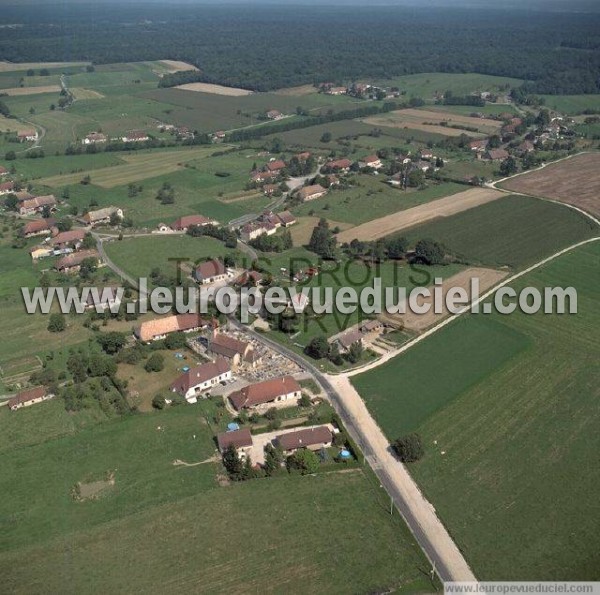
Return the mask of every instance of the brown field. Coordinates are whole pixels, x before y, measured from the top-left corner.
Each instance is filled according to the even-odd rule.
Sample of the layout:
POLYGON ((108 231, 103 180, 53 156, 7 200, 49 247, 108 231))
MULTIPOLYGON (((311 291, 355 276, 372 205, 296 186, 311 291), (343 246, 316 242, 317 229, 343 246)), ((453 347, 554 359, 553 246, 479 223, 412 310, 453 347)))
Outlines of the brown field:
POLYGON ((363 122, 374 125, 398 128, 407 128, 451 136, 459 136, 465 133, 472 135, 477 134, 472 132, 450 127, 451 125, 468 127, 477 129, 482 134, 490 134, 496 132, 503 124, 497 121, 455 114, 448 112, 441 112, 417 109, 403 109, 380 115, 367 118, 363 122), (441 126, 441 122, 446 122, 449 126, 441 126))
MULTIPOLYGON (((291 227, 290 230, 294 246, 303 246, 309 243, 314 228, 318 223, 320 219, 319 217, 308 216, 306 217, 299 217, 296 224, 291 227)), ((338 227, 343 231, 351 228, 353 224, 339 222, 328 220, 331 229, 338 227)))
POLYGON ((600 153, 590 153, 578 155, 535 171, 514 177, 501 184, 503 188, 517 192, 551 199, 578 207, 596 216, 600 216, 600 153))
POLYGON ((82 66, 90 64, 90 62, 43 62, 21 63, 13 63, 5 61, 0 61, 0 72, 7 72, 22 71, 30 69, 52 68, 56 68, 74 66, 82 66))
POLYGON ((58 85, 49 85, 45 86, 27 87, 8 88, 1 91, 8 96, 22 96, 38 94, 49 93, 58 93, 61 91, 61 87, 58 85))
POLYGON ((167 67, 170 72, 174 72, 194 70, 195 71, 199 70, 198 68, 188 63, 182 61, 170 60, 160 60, 160 63, 167 67))
POLYGON ((222 85, 211 84, 198 82, 196 83, 190 83, 176 86, 175 88, 189 91, 236 97, 251 95, 253 92, 245 89, 221 86, 222 85))
MULTIPOLYGON (((444 304, 443 313, 435 313, 433 307, 426 314, 418 314, 409 311, 405 314, 390 314, 386 313, 379 315, 380 319, 395 326, 398 325, 406 329, 420 333, 446 317, 449 313, 445 306, 445 296, 450 288, 459 287, 466 290, 469 302, 471 299, 471 279, 475 278, 479 279, 479 295, 483 294, 508 275, 508 271, 500 271, 487 268, 471 267, 443 281, 442 286, 442 293, 444 297, 444 304)), ((433 304, 433 297, 421 300, 425 304, 433 304)))
POLYGON ((337 238, 340 243, 349 242, 355 238, 361 240, 374 240, 404 229, 415 226, 439 217, 446 217, 492 201, 504 196, 502 192, 491 189, 481 188, 473 188, 462 192, 370 221, 337 234, 337 238))
POLYGON ((319 92, 313 85, 303 85, 301 86, 280 89, 274 92, 276 95, 287 96, 304 96, 314 94, 319 92))

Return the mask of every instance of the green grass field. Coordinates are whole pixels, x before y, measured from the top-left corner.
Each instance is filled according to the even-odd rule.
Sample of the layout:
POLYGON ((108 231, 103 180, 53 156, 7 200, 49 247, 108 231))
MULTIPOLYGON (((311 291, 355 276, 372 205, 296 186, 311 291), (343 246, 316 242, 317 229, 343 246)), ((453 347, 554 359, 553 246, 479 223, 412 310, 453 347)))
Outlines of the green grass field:
POLYGON ((401 234, 414 241, 426 237, 442 242, 453 252, 471 263, 499 266, 507 266, 518 269, 533 263, 550 254, 576 242, 598 234, 597 228, 587 218, 572 210, 555 204, 521 196, 509 196, 449 217, 436 220, 411 229, 401 234))
POLYGON ((550 108, 566 114, 572 115, 581 113, 586 110, 600 110, 600 97, 597 95, 544 95, 545 105, 550 108))
POLYGON ((5 588, 14 592, 56 591, 68 589, 79 592, 93 590, 111 592, 133 588, 153 593, 201 587, 203 592, 231 592, 291 589, 295 592, 430 591, 432 586, 427 577, 427 565, 399 516, 390 517, 383 492, 367 470, 324 473, 315 477, 280 477, 224 486, 217 483, 218 464, 211 462, 192 467, 173 466, 176 458, 191 463, 211 459, 216 449, 204 418, 208 403, 93 423, 82 422, 76 430, 59 400, 18 412, 0 411, 1 436, 12 423, 27 429, 30 439, 27 448, 2 440, 5 462, 0 484, 4 496, 0 502, 0 560, 5 588), (75 501, 70 494, 76 482, 100 481, 112 472, 115 480, 97 500, 75 501))
POLYGON ((301 216, 312 215, 329 219, 336 221, 358 225, 382 216, 407 209, 436 199, 463 191, 465 186, 453 183, 437 183, 431 182, 429 186, 422 190, 403 191, 386 184, 384 176, 359 175, 355 178, 358 184, 354 187, 344 190, 333 189, 325 196, 310 202, 304 203, 292 209, 295 214, 301 216))
POLYGON ((209 237, 202 237, 196 238, 186 235, 161 235, 135 238, 126 238, 121 241, 113 241, 104 245, 108 256, 115 264, 136 278, 147 276, 153 268, 159 268, 163 273, 172 277, 176 275, 176 262, 168 260, 174 258, 184 258, 190 261, 189 266, 199 260, 203 260, 208 257, 218 257, 233 252, 225 248, 224 243, 209 237))
POLYGON ((600 286, 600 243, 595 243, 575 250, 519 280, 515 287, 574 286, 578 293, 578 315, 552 315, 470 316, 455 322, 391 362, 352 380, 390 440, 407 431, 419 431, 426 447, 425 459, 409 468, 471 564, 479 580, 598 580, 600 519, 596 513, 600 474, 596 456, 600 447, 599 370, 600 345, 597 338, 600 286))

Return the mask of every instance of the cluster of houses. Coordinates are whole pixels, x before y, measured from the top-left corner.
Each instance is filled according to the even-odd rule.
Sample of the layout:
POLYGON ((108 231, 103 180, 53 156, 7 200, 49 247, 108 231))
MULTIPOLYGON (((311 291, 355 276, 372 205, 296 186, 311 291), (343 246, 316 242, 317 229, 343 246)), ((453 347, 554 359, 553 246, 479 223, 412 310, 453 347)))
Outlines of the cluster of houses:
POLYGON ((399 89, 394 87, 390 89, 385 88, 374 85, 363 83, 353 83, 347 86, 336 85, 331 82, 323 82, 318 87, 320 93, 334 96, 347 95, 362 99, 377 99, 396 98, 400 97, 401 93, 399 89))
POLYGON ((83 145, 100 145, 106 143, 110 140, 112 142, 134 143, 141 142, 145 142, 150 140, 150 136, 144 131, 130 131, 124 134, 123 136, 110 138, 101 132, 93 131, 86 135, 81 141, 83 145))
POLYGON ((245 224, 240 230, 240 238, 246 243, 263 235, 272 235, 280 228, 286 228, 296 223, 296 219, 292 213, 288 210, 277 213, 270 211, 266 211, 255 221, 245 224))
POLYGON ((181 140, 190 139, 194 139, 195 135, 194 131, 187 127, 183 126, 177 126, 170 124, 160 123, 156 126, 160 132, 169 132, 174 135, 181 140))
POLYGON ((380 320, 372 319, 360 323, 351 327, 340 333, 329 338, 328 341, 331 344, 336 344, 341 354, 348 353, 353 345, 358 344, 365 348, 366 343, 375 339, 384 331, 384 325, 380 320))

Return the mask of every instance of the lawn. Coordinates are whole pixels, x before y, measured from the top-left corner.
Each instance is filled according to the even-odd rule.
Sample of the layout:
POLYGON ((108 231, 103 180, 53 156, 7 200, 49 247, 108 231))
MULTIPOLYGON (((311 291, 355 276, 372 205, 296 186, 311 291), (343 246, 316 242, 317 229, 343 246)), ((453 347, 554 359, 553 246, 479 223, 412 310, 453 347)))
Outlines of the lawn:
MULTIPOLYGON (((50 438, 42 426, 40 441, 25 448, 5 449, 6 461, 0 483, 3 496, 0 502, 0 564, 6 589, 15 592, 55 591, 59 591, 67 584, 76 592, 95 590, 114 592, 123 588, 154 592, 199 588, 204 592, 276 591, 293 588, 294 592, 403 591, 429 591, 428 565, 398 515, 390 517, 385 496, 367 469, 325 473, 312 477, 280 477, 222 486, 215 481, 219 467, 212 462, 192 467, 173 466, 176 458, 191 463, 209 459, 216 452, 211 433, 204 419, 205 403, 150 414, 134 415, 97 424, 50 438), (76 482, 101 480, 112 471, 115 482, 95 501, 75 501, 70 494, 76 482)), ((0 427, 11 423, 15 413, 0 411, 0 427)), ((45 423, 32 409, 17 413, 23 417, 45 423)), ((58 408, 60 402, 41 404, 38 409, 58 408)))
POLYGON ((580 114, 586 110, 600 110, 600 95, 545 95, 541 96, 545 99, 545 106, 563 113, 570 115, 580 114))
POLYGON ((455 322, 385 366, 354 378, 354 382, 390 440, 407 431, 419 431, 427 452, 423 460, 409 468, 460 547, 480 580, 598 580, 600 520, 597 509, 600 474, 596 456, 600 447, 599 371, 600 345, 597 339, 600 286, 600 243, 593 243, 569 253, 521 279, 514 287, 574 286, 578 292, 578 315, 554 315, 470 316, 455 322))
POLYGON ((156 268, 160 269, 162 273, 174 278, 178 269, 175 261, 169 260, 182 258, 188 260, 182 266, 191 267, 194 262, 203 260, 209 257, 218 257, 233 252, 225 248, 224 243, 209 237, 200 237, 196 238, 186 235, 156 235, 133 238, 126 238, 120 241, 116 240, 105 244, 106 253, 114 263, 131 275, 136 278, 149 276, 152 269, 156 268))
POLYGON ((428 237, 443 243, 453 252, 470 263, 494 266, 508 266, 516 269, 523 268, 565 247, 598 234, 596 226, 582 215, 566 207, 532 198, 520 196, 509 196, 452 216, 421 225, 401 234, 412 240, 428 237))
POLYGON ((323 217, 336 221, 358 225, 377 218, 422 204, 463 191, 465 186, 453 183, 440 183, 430 182, 428 187, 422 190, 416 189, 405 191, 392 187, 386 183, 383 176, 360 175, 354 178, 357 183, 355 187, 344 190, 332 189, 329 194, 319 199, 302 204, 292 209, 297 216, 312 216, 323 217))

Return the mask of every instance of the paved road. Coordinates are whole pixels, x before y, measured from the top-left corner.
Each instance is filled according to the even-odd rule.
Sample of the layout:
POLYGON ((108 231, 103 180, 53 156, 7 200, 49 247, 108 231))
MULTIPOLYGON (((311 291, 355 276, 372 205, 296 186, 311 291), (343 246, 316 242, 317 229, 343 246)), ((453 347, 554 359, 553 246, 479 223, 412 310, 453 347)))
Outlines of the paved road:
POLYGON ((113 262, 108 256, 104 248, 104 241, 107 237, 103 237, 93 231, 92 234, 96 241, 97 249, 102 259, 108 267, 112 270, 123 280, 132 285, 132 287, 138 288, 138 280, 127 273, 113 262))

